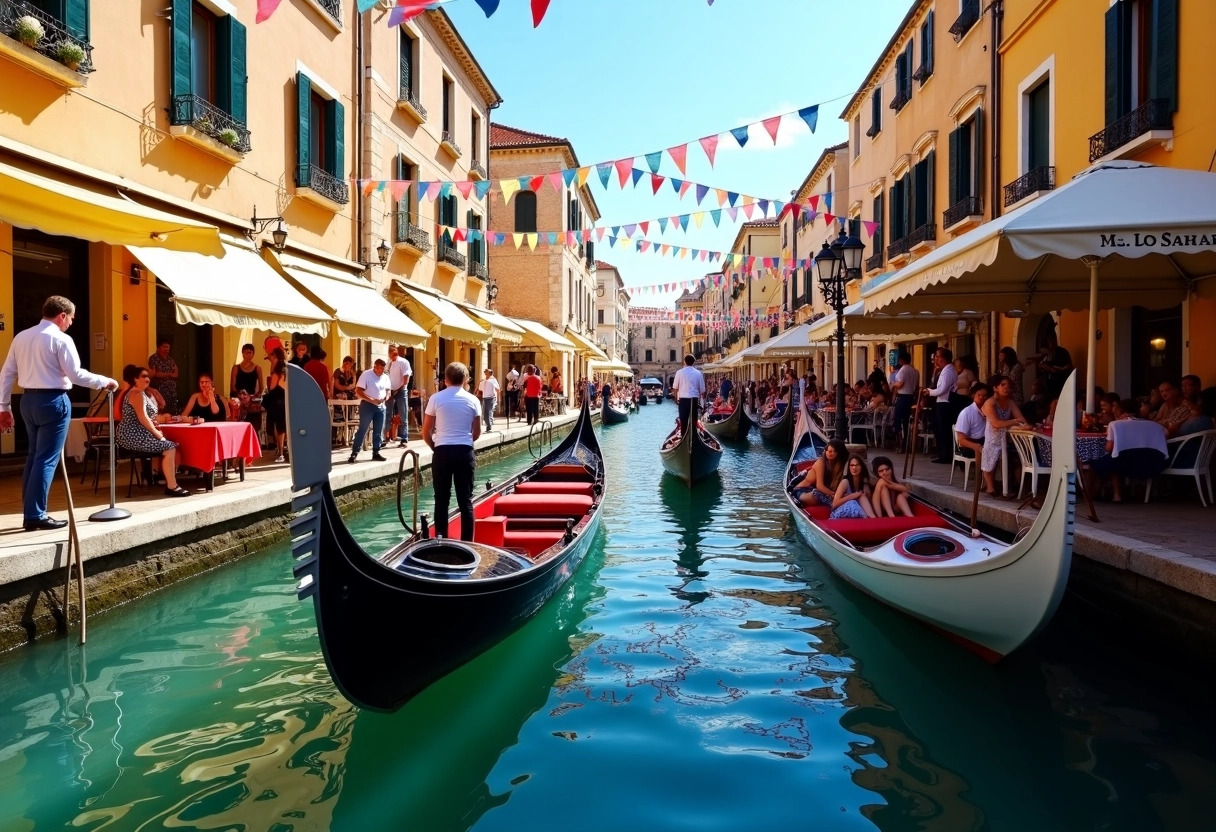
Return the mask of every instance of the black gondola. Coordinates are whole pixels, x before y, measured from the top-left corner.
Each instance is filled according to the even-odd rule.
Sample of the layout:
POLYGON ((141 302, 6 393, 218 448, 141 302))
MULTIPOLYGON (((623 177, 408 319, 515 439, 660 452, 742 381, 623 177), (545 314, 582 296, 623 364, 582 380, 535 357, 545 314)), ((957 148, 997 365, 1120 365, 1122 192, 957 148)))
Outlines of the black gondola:
POLYGON ((735 407, 729 415, 721 416, 716 419, 714 415, 708 415, 703 422, 706 429, 717 438, 730 441, 745 441, 754 422, 746 412, 743 395, 739 395, 736 399, 735 407))
POLYGON ((758 418, 758 413, 752 416, 758 426, 763 440, 782 448, 788 449, 792 447, 793 432, 795 423, 794 408, 788 400, 781 414, 774 419, 764 420, 758 418))
POLYGON ((660 449, 660 456, 664 467, 667 472, 683 480, 690 486, 696 481, 717 472, 722 456, 722 448, 715 438, 702 427, 698 418, 698 399, 692 399, 688 430, 677 440, 678 428, 668 435, 660 449))
MULTIPOLYGON (((350 533, 339 512, 329 480, 331 450, 329 409, 318 386, 300 368, 288 367, 287 410, 293 490, 300 492, 293 500, 292 546, 300 600, 312 597, 323 654, 336 687, 352 703, 371 710, 395 711, 426 687, 498 642, 525 622, 569 580, 587 554, 599 522, 605 483, 604 465, 586 399, 569 437, 523 472, 474 498, 477 527, 474 542, 432 537, 425 526, 409 530, 403 540, 379 556, 368 555, 350 533)), ((444 532, 459 531, 458 516, 444 532)))
POLYGON ((648 398, 644 392, 640 392, 635 398, 635 402, 639 407, 644 406, 648 404, 648 398))
POLYGON ((629 418, 629 412, 626 406, 623 405, 619 407, 606 403, 602 406, 601 415, 603 424, 618 424, 627 422, 629 418))

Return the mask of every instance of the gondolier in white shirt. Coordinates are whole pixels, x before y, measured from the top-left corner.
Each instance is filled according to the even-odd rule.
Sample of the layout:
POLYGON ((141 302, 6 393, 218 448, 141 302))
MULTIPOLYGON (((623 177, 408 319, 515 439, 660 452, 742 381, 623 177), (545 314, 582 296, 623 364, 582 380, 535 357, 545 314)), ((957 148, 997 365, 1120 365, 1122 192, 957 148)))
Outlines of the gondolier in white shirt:
POLYGON ((675 375, 673 383, 673 392, 677 400, 678 408, 678 416, 681 435, 688 429, 688 423, 693 399, 702 399, 706 391, 705 379, 702 373, 694 367, 695 358, 690 354, 684 357, 684 365, 675 375))
POLYGON ((469 370, 463 363, 453 362, 445 370, 445 388, 428 399, 423 425, 423 439, 433 452, 432 475, 435 500, 435 530, 438 537, 448 537, 450 497, 454 486, 461 519, 461 540, 472 542, 475 528, 472 496, 475 465, 474 442, 481 434, 481 406, 477 398, 465 388, 469 370))
POLYGON ((50 296, 42 306, 42 322, 17 334, 0 372, 0 430, 7 431, 15 426, 10 400, 15 382, 23 389, 20 407, 29 442, 22 483, 24 529, 28 531, 60 529, 68 522, 47 516, 49 490, 66 438, 71 416, 70 389, 74 384, 91 388, 115 390, 118 386, 116 380, 82 369, 74 341, 66 334, 74 319, 76 310, 73 302, 63 296, 50 296))

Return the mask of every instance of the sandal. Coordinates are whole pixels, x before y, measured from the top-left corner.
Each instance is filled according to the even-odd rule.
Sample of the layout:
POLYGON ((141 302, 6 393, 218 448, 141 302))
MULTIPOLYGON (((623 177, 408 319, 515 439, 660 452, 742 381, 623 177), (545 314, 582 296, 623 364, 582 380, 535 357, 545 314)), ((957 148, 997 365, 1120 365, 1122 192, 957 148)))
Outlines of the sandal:
POLYGON ((165 488, 164 495, 172 497, 181 497, 190 496, 191 492, 183 487, 179 486, 174 489, 165 488))

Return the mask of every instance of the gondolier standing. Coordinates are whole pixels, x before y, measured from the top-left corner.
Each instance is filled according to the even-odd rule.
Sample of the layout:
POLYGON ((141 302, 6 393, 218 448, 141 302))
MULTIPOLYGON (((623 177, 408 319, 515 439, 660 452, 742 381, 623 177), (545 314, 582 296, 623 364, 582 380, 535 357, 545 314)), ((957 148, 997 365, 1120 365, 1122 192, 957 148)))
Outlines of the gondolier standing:
POLYGON ((14 428, 11 399, 14 382, 22 387, 21 411, 29 442, 22 483, 24 530, 29 531, 58 529, 67 525, 67 521, 53 519, 46 514, 50 487, 64 445, 71 417, 71 405, 68 394, 73 384, 91 388, 115 390, 118 386, 116 380, 82 369, 74 341, 65 334, 75 318, 75 304, 63 296, 51 296, 43 303, 41 323, 16 334, 0 375, 0 431, 14 428))
POLYGON ((428 399, 423 425, 423 439, 433 451, 432 471, 435 500, 435 530, 438 537, 448 536, 450 497, 454 485, 461 519, 461 540, 472 541, 474 533, 474 516, 472 504, 473 481, 475 470, 474 442, 480 436, 482 411, 479 400, 464 388, 469 371, 463 363, 453 362, 445 370, 446 388, 428 399))
POLYGON ((684 365, 675 375, 673 383, 673 393, 677 399, 679 423, 682 435, 687 429, 692 400, 702 398, 706 391, 704 375, 694 367, 695 358, 690 354, 684 357, 684 365))

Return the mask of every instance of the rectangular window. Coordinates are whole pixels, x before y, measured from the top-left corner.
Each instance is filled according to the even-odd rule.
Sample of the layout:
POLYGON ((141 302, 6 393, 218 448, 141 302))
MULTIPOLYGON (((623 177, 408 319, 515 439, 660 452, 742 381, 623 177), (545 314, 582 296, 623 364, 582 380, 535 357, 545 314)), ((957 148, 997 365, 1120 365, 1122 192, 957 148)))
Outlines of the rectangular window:
MULTIPOLYGON (((409 233, 411 225, 418 226, 419 224, 415 215, 413 200, 415 195, 415 190, 412 184, 402 192, 401 198, 396 204, 396 213, 394 225, 395 234, 394 242, 404 242, 410 239, 409 233)), ((395 161, 394 178, 402 181, 407 180, 412 181, 416 179, 416 167, 403 155, 398 155, 395 161)))
POLYGON ((481 119, 475 111, 471 113, 470 136, 471 151, 472 159, 476 161, 481 161, 483 157, 480 151, 481 145, 481 119))
POLYGON ((454 140, 453 129, 454 85, 452 81, 445 76, 442 82, 442 130, 446 137, 454 140))
POLYGON ((645 362, 653 362, 653 351, 648 348, 645 352, 645 362))
POLYGON ((912 173, 912 185, 911 216, 908 230, 915 230, 935 222, 934 211, 935 151, 931 150, 923 159, 914 166, 912 173))
POLYGON ((216 62, 215 15, 198 3, 194 3, 192 11, 191 36, 191 85, 194 94, 209 103, 215 103, 216 94, 215 73, 216 62))
POLYGON ((605 323, 605 310, 601 309, 597 309, 597 323, 601 325, 605 323))
MULTIPOLYGON (((249 150, 249 132, 246 128, 247 100, 246 28, 229 15, 217 15, 193 0, 172 0, 171 78, 170 123, 175 126, 187 125, 243 153, 249 150)), ((70 32, 76 32, 71 21, 82 21, 87 30, 88 5, 82 0, 58 0, 53 6, 62 11, 70 32)))
POLYGON ((669 349, 669 361, 676 361, 676 349, 669 349))
POLYGON ((1050 140, 1051 134, 1050 79, 1046 79, 1027 94, 1027 171, 1051 165, 1051 155, 1050 140))
POLYGON ((676 328, 677 327, 673 326, 671 327, 670 328, 670 333, 669 337, 673 338, 677 337, 677 333, 676 328))
POLYGON ((852 158, 855 159, 860 156, 860 140, 861 136, 860 119, 860 115, 856 115, 852 122, 852 158))
POLYGON ((417 77, 416 50, 417 42, 404 27, 400 27, 399 56, 399 74, 400 78, 399 99, 404 100, 417 101, 417 77))
MULTIPOLYGON (((454 227, 458 225, 458 206, 457 197, 453 194, 438 199, 438 221, 441 226, 454 227)), ((452 245, 452 239, 450 231, 444 231, 442 239, 445 244, 452 245)))
POLYGON ((1107 9, 1105 21, 1105 120, 1108 125, 1151 101, 1160 101, 1161 119, 1177 110, 1178 34, 1178 0, 1121 0, 1107 9))
MULTIPOLYGON (((486 265, 486 243, 483 235, 477 234, 470 234, 467 242, 468 258, 470 262, 486 265)), ((467 212, 467 228, 473 231, 482 231, 482 218, 470 208, 467 212)))
POLYGON ((961 124, 950 135, 949 188, 949 201, 952 206, 967 198, 981 196, 984 158, 983 145, 983 113, 978 109, 971 118, 961 124))
POLYGON ((654 337, 653 334, 653 326, 645 326, 645 338, 649 339, 654 337))
POLYGON ((881 130, 882 99, 881 94, 882 87, 880 83, 875 89, 872 95, 871 104, 871 125, 866 134, 873 139, 881 130))
POLYGON ((895 181, 891 189, 889 212, 889 221, 891 242, 905 238, 909 230, 907 226, 907 209, 908 183, 909 177, 906 175, 895 181))
POLYGON ((885 245, 885 219, 884 210, 885 195, 881 192, 874 196, 872 218, 877 224, 872 240, 872 247, 875 254, 883 253, 885 245))
POLYGON ((934 53, 934 11, 930 10, 920 28, 921 57, 919 66, 912 77, 922 86, 933 73, 934 53))
POLYGON ((314 85, 303 72, 297 72, 297 145, 296 186, 309 188, 336 203, 345 204, 349 201, 349 186, 345 179, 344 145, 345 139, 344 109, 340 102, 327 98, 322 88, 314 85))

